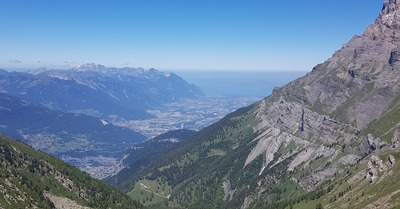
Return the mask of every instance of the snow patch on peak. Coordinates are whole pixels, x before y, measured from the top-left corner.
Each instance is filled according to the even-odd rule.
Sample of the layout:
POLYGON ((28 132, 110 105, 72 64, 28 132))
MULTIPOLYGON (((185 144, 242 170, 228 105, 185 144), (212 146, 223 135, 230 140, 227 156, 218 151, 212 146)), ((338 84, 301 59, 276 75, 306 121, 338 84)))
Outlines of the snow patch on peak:
POLYGON ((68 75, 56 74, 51 74, 48 76, 62 80, 71 80, 71 79, 68 75))
POLYGON ((93 63, 88 63, 80 66, 78 66, 80 67, 75 70, 79 71, 99 71, 107 69, 105 66, 93 63))

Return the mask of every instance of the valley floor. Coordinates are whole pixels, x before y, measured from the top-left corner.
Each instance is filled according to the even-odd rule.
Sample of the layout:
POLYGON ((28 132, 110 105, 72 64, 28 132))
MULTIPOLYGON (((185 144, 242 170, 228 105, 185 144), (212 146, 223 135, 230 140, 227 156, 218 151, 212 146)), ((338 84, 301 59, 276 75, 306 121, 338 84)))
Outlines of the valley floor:
MULTIPOLYGON (((235 96, 213 95, 209 95, 195 99, 181 99, 175 102, 166 104, 163 107, 146 111, 153 116, 153 118, 142 120, 127 120, 116 117, 108 119, 115 125, 129 128, 142 134, 148 137, 149 139, 168 131, 180 129, 199 130, 211 124, 216 122, 228 114, 240 108, 251 104, 261 99, 260 97, 248 96, 235 96)), ((99 155, 82 158, 78 158, 71 156, 65 156, 61 158, 65 161, 71 163, 89 174, 93 177, 100 179, 104 178, 116 172, 118 168, 117 164, 121 159, 99 155)))
POLYGON ((261 97, 249 96, 235 96, 213 95, 209 95, 195 99, 181 99, 175 102, 166 104, 162 107, 147 111, 150 115, 154 116, 153 118, 144 120, 127 120, 115 117, 111 122, 115 125, 129 128, 151 138, 165 132, 178 129, 199 130, 211 124, 216 122, 233 111, 251 104, 261 99, 261 97))

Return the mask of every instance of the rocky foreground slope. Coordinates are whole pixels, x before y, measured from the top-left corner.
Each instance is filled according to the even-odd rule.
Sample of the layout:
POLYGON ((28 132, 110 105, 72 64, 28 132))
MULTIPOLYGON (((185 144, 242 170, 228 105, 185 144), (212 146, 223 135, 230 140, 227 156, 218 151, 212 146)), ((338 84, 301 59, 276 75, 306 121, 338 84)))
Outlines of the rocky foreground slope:
MULTIPOLYGON (((187 207, 197 205, 212 207, 243 208, 267 207, 274 208, 296 207, 357 208, 389 208, 400 204, 400 193, 398 179, 399 167, 395 160, 399 160, 400 116, 400 1, 386 0, 377 21, 368 27, 364 34, 354 37, 329 59, 323 63, 318 65, 307 75, 273 91, 272 95, 257 103, 229 115, 217 123, 202 130, 154 163, 133 174, 131 178, 141 182, 156 182, 160 185, 167 185, 171 187, 168 201, 159 204, 187 207)), ((135 185, 135 181, 126 181, 118 185, 129 192, 135 185)))

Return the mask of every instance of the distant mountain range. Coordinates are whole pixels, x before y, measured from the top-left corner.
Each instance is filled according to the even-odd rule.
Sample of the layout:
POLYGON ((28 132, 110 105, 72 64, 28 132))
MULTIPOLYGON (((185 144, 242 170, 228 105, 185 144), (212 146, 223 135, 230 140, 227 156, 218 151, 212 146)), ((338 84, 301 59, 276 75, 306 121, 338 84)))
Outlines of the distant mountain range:
POLYGON ((154 107, 183 98, 196 98, 203 94, 199 88, 189 84, 179 76, 169 72, 160 72, 154 69, 146 70, 140 68, 136 69, 132 68, 108 68, 101 65, 91 64, 87 64, 74 69, 66 70, 46 70, 34 71, 30 73, 0 71, 0 92, 6 93, 16 97, 21 98, 38 105, 42 105, 51 109, 64 112, 76 112, 104 118, 109 117, 119 117, 127 119, 143 119, 151 116, 145 112, 154 107))
POLYGON ((398 208, 400 204, 400 27, 400 1, 386 0, 379 16, 374 24, 370 25, 362 35, 355 36, 331 57, 325 62, 314 67, 312 71, 280 88, 275 88, 270 96, 249 106, 235 111, 216 123, 201 130, 168 151, 146 166, 117 181, 119 187, 130 194, 144 194, 152 192, 163 199, 152 200, 153 207, 165 206, 187 208, 334 208, 398 208))

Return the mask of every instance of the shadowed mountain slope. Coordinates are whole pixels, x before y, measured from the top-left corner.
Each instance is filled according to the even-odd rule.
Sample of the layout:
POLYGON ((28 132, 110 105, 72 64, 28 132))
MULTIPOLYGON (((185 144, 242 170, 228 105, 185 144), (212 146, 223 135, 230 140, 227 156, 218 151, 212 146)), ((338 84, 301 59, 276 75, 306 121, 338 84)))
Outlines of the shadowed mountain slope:
POLYGON ((181 129, 167 132, 159 135, 153 138, 142 143, 136 145, 130 149, 118 165, 118 174, 105 179, 105 181, 117 186, 121 182, 125 181, 136 172, 145 166, 152 162, 160 160, 160 156, 169 150, 171 146, 177 146, 184 141, 189 137, 196 133, 196 131, 190 130, 181 129))

